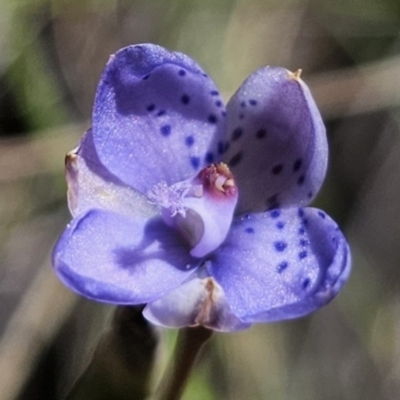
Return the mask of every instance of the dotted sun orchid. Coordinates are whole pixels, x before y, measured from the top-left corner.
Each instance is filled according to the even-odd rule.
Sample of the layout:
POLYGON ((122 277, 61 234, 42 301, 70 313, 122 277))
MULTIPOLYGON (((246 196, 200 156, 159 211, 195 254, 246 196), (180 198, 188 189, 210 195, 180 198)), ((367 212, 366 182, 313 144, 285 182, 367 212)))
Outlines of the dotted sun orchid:
POLYGON ((143 314, 150 321, 161 326, 176 327, 201 325, 218 331, 233 331, 247 328, 253 323, 277 321, 303 316, 328 303, 339 291, 350 273, 350 254, 347 242, 337 225, 325 212, 307 206, 318 192, 326 172, 328 154, 326 132, 320 115, 308 88, 298 74, 276 67, 264 67, 249 76, 225 106, 213 82, 193 60, 180 53, 170 52, 156 45, 144 44, 123 48, 111 57, 101 77, 94 104, 92 127, 83 137, 79 146, 66 156, 69 209, 74 217, 61 236, 53 251, 53 265, 60 279, 70 288, 88 298, 121 305, 146 304, 143 314))

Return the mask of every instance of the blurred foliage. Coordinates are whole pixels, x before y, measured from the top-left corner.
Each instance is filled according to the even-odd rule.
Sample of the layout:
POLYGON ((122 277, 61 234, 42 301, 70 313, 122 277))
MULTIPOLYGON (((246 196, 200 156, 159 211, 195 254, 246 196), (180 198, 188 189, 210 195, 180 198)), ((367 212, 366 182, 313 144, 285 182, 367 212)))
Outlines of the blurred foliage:
MULTIPOLYGON (((400 392, 400 275, 398 266, 400 262, 400 173, 399 111, 400 75, 400 3, 396 0, 220 0, 89 0, 3 0, 0 4, 0 385, 0 400, 60 399, 89 361, 91 352, 108 323, 111 308, 80 299, 64 288, 52 275, 49 259, 52 245, 68 220, 63 173, 63 157, 89 126, 92 103, 99 75, 110 54, 130 43, 153 42, 190 55, 208 71, 228 99, 248 74, 266 64, 282 65, 293 70, 302 67, 326 118, 331 147, 329 176, 317 202, 340 222, 352 245, 354 262, 352 278, 336 301, 315 315, 296 321, 254 327, 245 332, 215 336, 204 354, 184 396, 186 400, 209 399, 363 399, 397 399, 400 392)), ((173 343, 174 331, 159 350, 157 371, 161 372, 173 343)), ((132 350, 132 364, 136 364, 135 354, 132 350)))

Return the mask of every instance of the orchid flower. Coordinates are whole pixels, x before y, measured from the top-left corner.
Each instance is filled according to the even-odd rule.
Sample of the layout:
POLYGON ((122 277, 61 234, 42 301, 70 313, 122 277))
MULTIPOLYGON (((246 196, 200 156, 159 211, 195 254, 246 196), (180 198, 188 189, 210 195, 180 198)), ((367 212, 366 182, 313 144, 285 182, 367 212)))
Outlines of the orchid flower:
POLYGON ((56 244, 53 254, 54 269, 64 283, 79 294, 98 301, 122 305, 145 304, 144 316, 153 323, 168 327, 201 326, 220 331, 234 331, 247 328, 252 324, 290 319, 303 316, 318 309, 334 298, 348 278, 351 258, 347 241, 335 222, 324 212, 308 206, 319 190, 326 173, 328 154, 325 126, 309 90, 299 75, 279 67, 263 67, 249 76, 225 106, 218 90, 207 74, 190 57, 150 44, 124 47, 110 58, 101 77, 95 99, 91 129, 84 135, 79 146, 66 156, 66 169, 69 207, 73 218, 56 244))

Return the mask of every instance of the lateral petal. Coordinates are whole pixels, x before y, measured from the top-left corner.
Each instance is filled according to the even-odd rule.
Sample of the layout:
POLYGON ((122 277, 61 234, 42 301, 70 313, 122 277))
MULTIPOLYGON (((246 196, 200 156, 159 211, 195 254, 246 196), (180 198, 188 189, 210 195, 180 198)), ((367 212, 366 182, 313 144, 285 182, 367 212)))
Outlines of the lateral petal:
POLYGON ((130 216, 146 218, 150 218, 156 215, 158 211, 156 207, 150 203, 144 195, 137 191, 129 187, 114 176, 101 164, 97 157, 92 142, 91 129, 84 136, 79 146, 75 149, 69 152, 66 157, 66 177, 68 188, 68 205, 71 213, 74 217, 95 208, 110 210, 130 216))
POLYGON ((319 308, 332 300, 345 283, 349 275, 351 258, 348 245, 346 240, 334 221, 323 212, 315 208, 275 210, 266 213, 249 215, 236 221, 230 234, 225 242, 210 261, 209 272, 222 287, 232 311, 244 322, 267 322, 295 318, 305 315, 319 308))

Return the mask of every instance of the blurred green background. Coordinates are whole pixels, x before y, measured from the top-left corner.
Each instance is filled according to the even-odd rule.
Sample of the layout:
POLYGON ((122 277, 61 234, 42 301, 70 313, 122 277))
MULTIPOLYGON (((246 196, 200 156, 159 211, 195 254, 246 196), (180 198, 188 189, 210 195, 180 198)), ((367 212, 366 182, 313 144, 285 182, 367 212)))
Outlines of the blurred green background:
MULTIPOLYGON (((400 398, 400 37, 400 2, 396 0, 219 0, 90 0, 0 0, 0 400, 59 400, 78 375, 97 337, 101 335, 111 308, 82 299, 65 289, 52 274, 49 258, 52 246, 69 219, 66 203, 63 155, 75 146, 84 130, 89 127, 92 103, 99 76, 110 54, 128 44, 150 42, 190 55, 204 67, 228 99, 249 73, 264 65, 280 65, 292 70, 303 68, 303 79, 309 84, 327 124, 330 144, 330 166, 326 182, 315 204, 324 209, 341 225, 351 244, 354 261, 351 279, 335 301, 312 316, 295 321, 255 326, 241 333, 214 335, 184 396, 185 400, 266 399, 383 400, 400 398)), ((143 344, 138 338, 135 366, 139 371, 146 364, 143 344)), ((160 341, 165 344, 172 343, 174 337, 160 333, 160 341)), ((159 348, 158 358, 165 359, 167 351, 159 348)))

